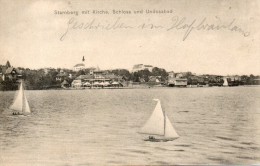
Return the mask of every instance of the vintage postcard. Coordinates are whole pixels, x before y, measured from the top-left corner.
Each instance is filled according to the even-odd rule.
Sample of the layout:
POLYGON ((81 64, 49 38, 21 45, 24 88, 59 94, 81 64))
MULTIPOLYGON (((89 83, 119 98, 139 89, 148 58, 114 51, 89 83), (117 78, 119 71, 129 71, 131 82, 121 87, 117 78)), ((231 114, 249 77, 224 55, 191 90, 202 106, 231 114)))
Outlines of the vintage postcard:
POLYGON ((88 0, 0 0, 0 166, 35 166, 132 165, 260 165, 260 160, 260 22, 260 0, 88 0))

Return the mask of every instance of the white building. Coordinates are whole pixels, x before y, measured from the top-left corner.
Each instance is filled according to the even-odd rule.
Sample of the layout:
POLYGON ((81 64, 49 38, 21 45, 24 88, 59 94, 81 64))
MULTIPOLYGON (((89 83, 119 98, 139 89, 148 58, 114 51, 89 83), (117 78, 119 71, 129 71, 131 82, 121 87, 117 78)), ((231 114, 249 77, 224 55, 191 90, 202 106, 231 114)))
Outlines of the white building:
POLYGON ((78 71, 85 69, 85 64, 84 63, 85 59, 83 55, 82 62, 83 63, 76 64, 73 68, 73 70, 77 72, 78 71))
POLYGON ((186 78, 182 78, 183 76, 183 74, 179 73, 178 72, 175 76, 175 73, 172 71, 167 73, 169 74, 168 77, 168 86, 175 86, 186 87, 187 85, 188 80, 186 78))
POLYGON ((71 86, 71 87, 76 88, 80 88, 82 85, 82 81, 80 80, 76 80, 76 79, 72 81, 71 86))
POLYGON ((132 72, 136 72, 142 70, 150 70, 148 71, 152 72, 152 70, 154 67, 150 65, 138 64, 137 64, 133 66, 132 72))
POLYGON ((85 64, 83 63, 78 63, 80 64, 76 64, 73 68, 73 70, 77 72, 78 71, 85 69, 85 64))
POLYGON ((168 86, 175 86, 186 87, 187 85, 187 79, 185 78, 180 79, 182 78, 171 78, 169 79, 168 80, 168 86))

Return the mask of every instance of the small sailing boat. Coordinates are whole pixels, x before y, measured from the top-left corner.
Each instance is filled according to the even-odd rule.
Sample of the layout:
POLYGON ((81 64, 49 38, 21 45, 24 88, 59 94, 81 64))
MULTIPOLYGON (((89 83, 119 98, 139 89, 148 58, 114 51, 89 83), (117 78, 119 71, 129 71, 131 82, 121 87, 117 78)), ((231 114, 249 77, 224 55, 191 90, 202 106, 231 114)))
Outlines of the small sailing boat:
POLYGON ((141 129, 139 133, 149 135, 149 139, 145 139, 145 141, 158 142, 162 142, 171 141, 175 139, 179 138, 179 136, 173 127, 169 119, 165 113, 166 112, 162 110, 161 104, 159 99, 153 99, 158 102, 151 116, 146 123, 141 129))
POLYGON ((224 81, 223 86, 228 86, 228 83, 227 78, 224 78, 224 81))
POLYGON ((23 115, 27 114, 31 112, 29 105, 29 104, 25 95, 23 85, 23 81, 21 81, 20 86, 13 103, 10 107, 9 110, 10 108, 13 112, 13 115, 23 115))

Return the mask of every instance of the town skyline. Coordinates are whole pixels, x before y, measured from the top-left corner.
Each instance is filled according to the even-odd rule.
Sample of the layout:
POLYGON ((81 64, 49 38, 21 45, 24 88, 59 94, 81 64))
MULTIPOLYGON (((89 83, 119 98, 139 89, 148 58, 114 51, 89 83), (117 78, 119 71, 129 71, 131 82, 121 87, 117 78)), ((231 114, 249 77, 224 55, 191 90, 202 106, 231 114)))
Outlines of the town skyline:
MULTIPOLYGON (((183 71, 172 70, 168 70, 164 68, 159 66, 155 66, 148 64, 143 64, 141 63, 132 65, 132 67, 128 68, 123 68, 125 67, 119 68, 102 68, 98 65, 87 66, 83 61, 74 65, 71 67, 53 67, 49 66, 47 67, 31 68, 24 66, 15 66, 8 60, 4 63, 0 63, 0 66, 4 66, 8 63, 11 64, 12 67, 17 68, 22 68, 26 69, 27 68, 31 70, 48 69, 63 69, 75 71, 75 70, 75 66, 83 63, 85 66, 83 67, 85 68, 79 69, 85 71, 83 70, 88 69, 95 68, 101 71, 112 70, 127 70, 131 73, 137 72, 134 69, 135 66, 138 65, 148 66, 153 67, 150 69, 145 69, 143 70, 147 70, 151 71, 152 69, 152 68, 156 68, 165 69, 166 72, 183 73, 187 72, 191 72, 192 74, 199 75, 217 75, 224 76, 247 75, 251 75, 259 76, 260 74, 253 73, 243 74, 226 74, 208 73, 197 73, 193 71, 189 70, 183 71)), ((84 61, 85 61, 85 57, 83 56, 84 57, 84 61)), ((80 71, 78 70, 76 70, 76 71, 80 71)))
POLYGON ((8 59, 13 66, 34 69, 49 67, 58 68, 71 68, 76 64, 81 62, 82 55, 86 58, 86 66, 98 66, 102 69, 107 69, 124 68, 130 70, 134 64, 146 64, 166 69, 168 71, 173 71, 180 72, 189 71, 200 74, 235 75, 246 75, 250 74, 259 75, 260 67, 259 45, 260 41, 259 24, 260 13, 257 7, 260 3, 257 1, 246 2, 240 1, 222 1, 218 2, 198 1, 189 2, 185 1, 180 2, 176 1, 160 1, 143 5, 138 5, 130 1, 125 2, 127 7, 123 7, 120 2, 114 2, 112 7, 109 2, 103 2, 105 8, 97 7, 94 1, 85 2, 81 1, 73 1, 69 2, 61 1, 30 1, 22 0, 15 4, 9 3, 5 0, 1 1, 0 18, 1 36, 0 40, 1 46, 0 64, 5 64, 8 59), (77 27, 79 23, 87 23, 94 19, 97 23, 112 24, 120 17, 120 22, 129 25, 157 25, 159 27, 164 25, 175 19, 179 22, 177 24, 186 23, 170 31, 157 29, 150 29, 145 26, 147 29, 124 29, 104 30, 100 29, 94 30, 85 30, 69 28, 69 31, 64 40, 60 40, 61 36, 66 32, 69 22, 73 17, 77 27), (132 14, 80 15, 76 16, 72 15, 55 15, 54 10, 68 11, 82 11, 87 9, 92 10, 106 10, 110 11, 114 9, 132 11, 132 14), (188 26, 195 20, 197 24, 206 17, 202 25, 222 26, 231 24, 238 28, 234 30, 202 30, 189 32, 188 26), (162 14, 152 14, 134 15, 133 10, 146 10, 144 9, 168 10, 172 10, 174 13, 162 14), (239 33, 238 27, 248 33, 245 37, 239 33), (188 38, 183 41, 184 34, 189 34, 188 38))

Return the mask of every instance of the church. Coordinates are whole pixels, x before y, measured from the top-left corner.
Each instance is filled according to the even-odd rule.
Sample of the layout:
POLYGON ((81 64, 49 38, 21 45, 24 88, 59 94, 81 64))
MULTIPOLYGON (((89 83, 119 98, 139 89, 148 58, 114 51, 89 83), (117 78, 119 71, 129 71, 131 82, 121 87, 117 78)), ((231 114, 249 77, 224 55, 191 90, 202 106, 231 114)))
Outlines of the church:
POLYGON ((84 70, 85 68, 85 62, 84 64, 85 60, 84 56, 83 55, 82 62, 83 63, 75 64, 77 65, 73 66, 73 70, 76 72, 81 71, 79 70, 84 70))

